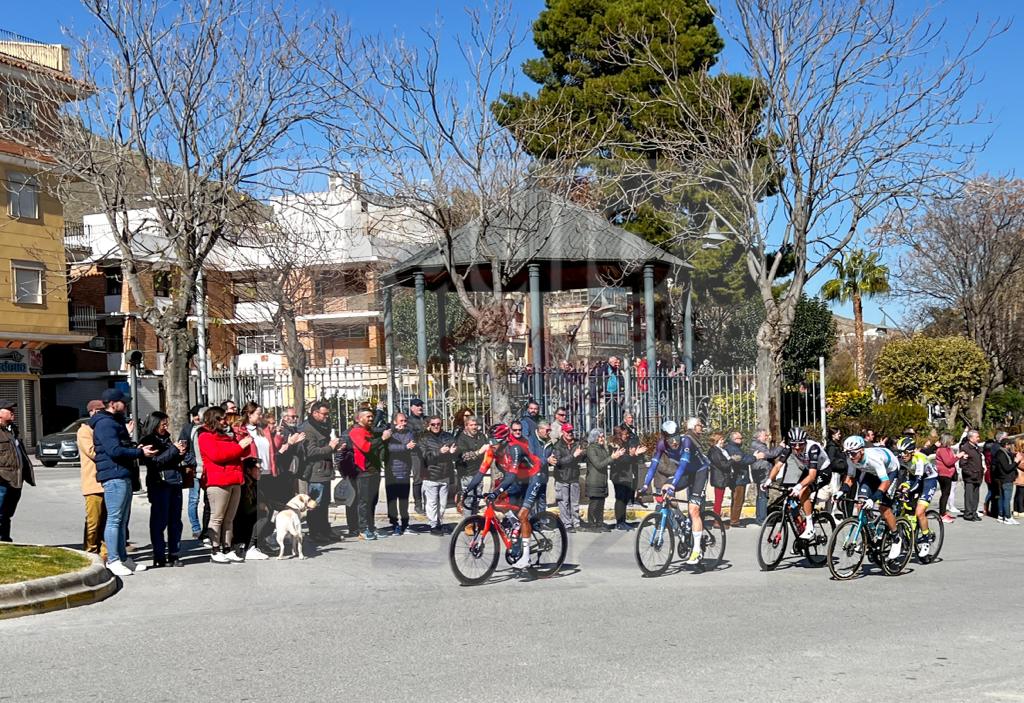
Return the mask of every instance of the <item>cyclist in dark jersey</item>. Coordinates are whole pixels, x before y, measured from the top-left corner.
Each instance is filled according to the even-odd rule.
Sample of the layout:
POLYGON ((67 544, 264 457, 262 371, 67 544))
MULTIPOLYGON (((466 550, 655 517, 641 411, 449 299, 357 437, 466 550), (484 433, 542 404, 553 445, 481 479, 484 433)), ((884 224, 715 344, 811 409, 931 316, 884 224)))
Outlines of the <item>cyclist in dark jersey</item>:
POLYGON ((795 466, 796 471, 783 473, 784 478, 789 473, 793 477, 799 470, 799 476, 790 489, 790 496, 796 499, 800 504, 805 516, 804 531, 799 535, 799 539, 810 539, 814 536, 813 511, 813 494, 831 481, 830 460, 826 451, 819 443, 808 438, 806 431, 799 426, 790 428, 787 437, 787 446, 777 458, 776 462, 762 487, 767 488, 783 470, 795 466))
POLYGON ((490 443, 481 462, 479 471, 472 479, 463 493, 463 499, 477 488, 492 465, 496 462, 505 475, 500 486, 487 495, 488 499, 495 500, 502 492, 507 493, 510 503, 519 505, 518 516, 521 528, 522 552, 514 567, 525 568, 529 565, 529 545, 532 529, 529 520, 529 514, 541 490, 546 488, 546 475, 543 471, 540 459, 530 452, 527 442, 521 437, 512 436, 508 425, 500 424, 492 427, 490 431, 490 443))
POLYGON ((700 563, 703 532, 702 511, 708 478, 710 463, 702 452, 698 438, 703 431, 703 423, 697 418, 690 418, 687 422, 687 434, 680 436, 675 421, 666 421, 662 426, 662 436, 657 445, 641 491, 646 492, 653 485, 655 489, 671 496, 678 490, 687 489, 688 510, 692 523, 694 548, 685 564, 696 564, 700 563))

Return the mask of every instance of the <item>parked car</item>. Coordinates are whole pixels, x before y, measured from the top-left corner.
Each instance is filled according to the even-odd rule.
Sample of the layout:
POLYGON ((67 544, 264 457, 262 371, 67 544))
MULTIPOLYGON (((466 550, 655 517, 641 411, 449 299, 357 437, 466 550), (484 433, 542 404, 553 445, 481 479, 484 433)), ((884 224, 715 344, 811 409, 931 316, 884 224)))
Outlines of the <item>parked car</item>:
POLYGON ((54 467, 60 462, 78 462, 79 456, 76 438, 77 431, 81 425, 90 418, 84 417, 76 420, 59 432, 44 436, 38 443, 36 449, 36 456, 45 467, 54 467))

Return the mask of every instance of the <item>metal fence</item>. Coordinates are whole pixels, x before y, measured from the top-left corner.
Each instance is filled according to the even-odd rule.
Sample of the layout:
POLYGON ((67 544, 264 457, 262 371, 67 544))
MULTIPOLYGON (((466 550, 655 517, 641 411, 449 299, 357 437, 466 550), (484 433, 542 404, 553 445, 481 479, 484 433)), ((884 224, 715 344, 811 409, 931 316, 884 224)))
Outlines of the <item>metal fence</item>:
MULTIPOLYGON (((584 432, 596 426, 609 431, 630 411, 640 432, 653 432, 667 418, 683 423, 688 416, 699 416, 709 428, 751 430, 755 422, 755 378, 752 369, 721 371, 704 370, 688 377, 670 374, 639 377, 625 368, 610 385, 607 375, 539 371, 544 391, 538 399, 543 417, 553 418, 558 408, 566 408, 568 421, 584 432)), ((458 411, 467 407, 486 424, 493 420, 487 375, 474 369, 452 365, 427 369, 425 388, 421 388, 417 369, 395 370, 394 401, 397 408, 407 409, 412 398, 423 399, 426 414, 438 414, 449 426, 458 411)), ((306 369, 305 378, 305 400, 324 399, 332 404, 333 416, 343 423, 351 420, 357 407, 388 398, 388 372, 381 366, 336 366, 306 369)), ((212 403, 231 398, 239 402, 254 400, 272 411, 294 404, 294 388, 289 370, 248 371, 212 373, 209 380, 209 397, 212 403)), ((534 378, 515 372, 509 374, 510 398, 513 416, 520 416, 533 396, 534 378)))

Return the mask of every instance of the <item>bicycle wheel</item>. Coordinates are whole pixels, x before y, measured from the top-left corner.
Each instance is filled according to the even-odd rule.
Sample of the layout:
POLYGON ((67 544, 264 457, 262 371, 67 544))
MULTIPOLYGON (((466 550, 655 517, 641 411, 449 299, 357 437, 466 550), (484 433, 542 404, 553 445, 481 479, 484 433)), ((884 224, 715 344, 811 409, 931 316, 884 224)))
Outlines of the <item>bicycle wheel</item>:
POLYGON ((783 513, 779 511, 774 511, 767 516, 760 532, 758 540, 757 558, 761 570, 766 571, 774 570, 784 557, 788 538, 788 529, 783 513))
POLYGON ((726 546, 726 533, 721 517, 714 512, 709 511, 702 513, 703 535, 701 547, 702 555, 701 565, 707 570, 714 570, 719 566, 724 558, 726 546))
POLYGON ((904 517, 897 520, 897 532, 900 540, 901 548, 897 557, 889 559, 888 555, 892 544, 891 536, 887 530, 882 538, 879 552, 882 571, 889 576, 899 575, 906 567, 915 551, 914 538, 914 530, 909 520, 904 517))
POLYGON ((564 562, 567 550, 567 533, 559 518, 552 513, 545 511, 533 516, 530 520, 532 531, 530 542, 530 565, 527 570, 536 578, 545 578, 555 574, 564 562))
POLYGON ((815 512, 813 516, 814 528, 814 536, 809 540, 805 541, 801 549, 802 553, 812 567, 823 567, 828 559, 826 551, 829 540, 835 528, 834 516, 827 512, 815 512))
POLYGON ((927 555, 921 556, 920 551, 921 545, 917 544, 916 540, 920 533, 920 528, 915 536, 915 553, 917 554, 919 562, 923 564, 928 564, 934 561, 938 556, 941 550, 944 539, 944 525, 937 510, 928 510, 926 514, 930 531, 934 538, 930 544, 927 555))
POLYGON ((675 546, 675 537, 671 520, 666 520, 664 528, 661 527, 662 521, 662 514, 657 511, 646 516, 641 522, 636 532, 635 549, 635 556, 637 564, 645 576, 660 576, 666 571, 672 559, 675 546))
POLYGON ((833 577, 838 580, 848 580, 852 578, 859 572, 867 552, 867 540, 858 518, 847 518, 840 523, 833 532, 828 542, 826 562, 833 577))
POLYGON ((486 523, 482 515, 468 516, 459 523, 452 535, 449 548, 449 562, 454 575, 462 585, 477 585, 487 580, 493 573, 497 565, 500 553, 497 532, 493 529, 486 535, 482 534, 486 523))

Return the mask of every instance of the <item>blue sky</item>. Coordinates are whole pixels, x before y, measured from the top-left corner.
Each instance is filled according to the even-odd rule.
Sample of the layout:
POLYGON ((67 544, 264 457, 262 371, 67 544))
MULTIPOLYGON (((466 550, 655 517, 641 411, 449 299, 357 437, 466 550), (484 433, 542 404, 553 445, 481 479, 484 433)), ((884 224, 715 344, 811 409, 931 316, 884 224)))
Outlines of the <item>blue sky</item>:
MULTIPOLYGON (((985 25, 998 19, 1014 21, 1009 31, 993 40, 975 63, 976 74, 981 81, 971 96, 972 104, 981 104, 989 118, 990 143, 977 160, 977 173, 1010 174, 1016 172, 1024 148, 1024 93, 1021 89, 1020 71, 1024 65, 1024 18, 1017 19, 1019 3, 1012 0, 949 0, 935 10, 935 17, 946 19, 949 32, 961 32, 977 20, 985 25)), ((354 28, 366 33, 399 31, 413 39, 421 27, 433 24, 440 16, 446 29, 454 34, 463 30, 467 24, 463 8, 472 2, 432 0, 323 0, 294 0, 300 6, 327 5, 348 16, 354 28)), ((62 42, 61 25, 70 26, 77 34, 89 28, 88 17, 76 0, 35 0, 31 2, 7 3, 0 28, 47 42, 62 42)), ((524 34, 544 4, 543 0, 514 0, 514 10, 524 34)), ((727 44, 723 59, 732 71, 742 70, 742 60, 727 44)), ((870 301, 865 306, 865 315, 869 322, 882 322, 878 302, 870 301)), ((902 306, 897 301, 882 301, 881 308, 899 322, 902 306)), ((518 50, 524 60, 538 53, 527 34, 527 39, 518 50)), ((814 292, 826 277, 822 275, 809 285, 814 292)), ((918 0, 902 0, 901 6, 922 5, 918 0)), ((532 84, 524 77, 519 89, 531 89, 532 84)), ((841 314, 852 315, 848 307, 835 309, 841 314)))

